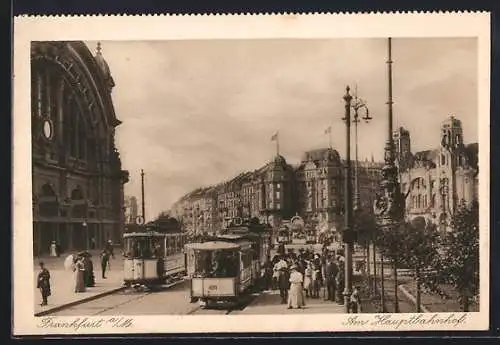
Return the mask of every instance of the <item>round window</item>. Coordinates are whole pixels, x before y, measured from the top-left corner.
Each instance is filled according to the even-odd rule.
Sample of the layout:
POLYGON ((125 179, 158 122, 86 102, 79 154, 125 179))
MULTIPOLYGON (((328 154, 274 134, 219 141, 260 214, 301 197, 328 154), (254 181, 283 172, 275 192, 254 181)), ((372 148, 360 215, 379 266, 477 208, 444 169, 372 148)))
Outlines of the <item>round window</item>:
POLYGON ((46 139, 52 139, 53 135, 53 129, 52 124, 50 120, 45 120, 43 124, 43 133, 46 139))

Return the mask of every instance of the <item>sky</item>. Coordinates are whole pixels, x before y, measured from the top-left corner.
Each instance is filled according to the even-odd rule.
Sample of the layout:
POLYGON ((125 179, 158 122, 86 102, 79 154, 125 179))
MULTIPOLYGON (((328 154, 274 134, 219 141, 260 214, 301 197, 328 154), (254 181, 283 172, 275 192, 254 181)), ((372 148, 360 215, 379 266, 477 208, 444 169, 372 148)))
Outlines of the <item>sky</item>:
MULTIPOLYGON (((102 41, 102 54, 108 63, 116 85, 112 93, 116 115, 123 123, 116 129, 116 144, 120 152, 123 169, 130 171, 130 182, 125 185, 125 195, 140 197, 140 169, 145 171, 146 218, 150 220, 169 207, 183 195, 196 188, 215 184, 245 171, 261 167, 276 155, 276 143, 271 141, 272 135, 279 130, 280 152, 290 164, 297 164, 305 151, 328 146, 329 140, 324 129, 332 126, 332 147, 345 157, 344 102, 342 98, 348 84, 366 103, 374 120, 359 125, 359 159, 383 160, 384 143, 387 137, 387 39, 347 39, 203 40, 142 41, 102 41)), ((477 142, 477 68, 477 41, 472 38, 395 38, 392 43, 393 75, 394 128, 401 125, 410 131, 413 152, 439 146, 439 131, 441 122, 452 115, 462 121, 465 143, 477 142)), ((94 54, 97 42, 85 42, 94 54)))

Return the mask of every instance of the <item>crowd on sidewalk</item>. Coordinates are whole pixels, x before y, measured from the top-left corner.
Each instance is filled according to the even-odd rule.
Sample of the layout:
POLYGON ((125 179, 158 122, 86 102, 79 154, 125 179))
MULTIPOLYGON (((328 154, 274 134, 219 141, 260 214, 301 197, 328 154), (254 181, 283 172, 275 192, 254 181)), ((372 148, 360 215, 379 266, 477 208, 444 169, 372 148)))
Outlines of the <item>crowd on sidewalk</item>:
MULTIPOLYGON (((92 255, 87 251, 83 251, 76 254, 69 254, 64 261, 64 265, 65 269, 73 271, 73 283, 74 293, 80 293, 85 292, 87 288, 95 286, 95 282, 94 265, 92 259, 92 255)), ((50 272, 47 268, 44 261, 40 259, 39 264, 40 270, 37 276, 37 288, 40 292, 42 300, 40 304, 42 306, 48 306, 48 298, 52 295, 51 282, 51 277, 50 272)), ((100 259, 102 279, 106 279, 106 270, 108 270, 110 266, 110 258, 114 258, 113 245, 111 241, 108 241, 107 245, 100 253, 100 259)), ((60 257, 61 251, 55 242, 52 242, 50 249, 50 257, 60 257)))
MULTIPOLYGON (((315 253, 308 249, 300 249, 298 254, 291 252, 285 253, 282 249, 266 266, 264 272, 265 287, 268 289, 279 290, 282 304, 286 304, 289 309, 305 307, 307 299, 316 299, 323 298, 327 301, 339 304, 344 304, 344 258, 340 255, 335 255, 334 251, 324 248, 321 253, 315 253)), ((355 286, 349 299, 349 309, 351 313, 356 313, 360 312, 361 302, 360 298, 359 287, 355 286)))

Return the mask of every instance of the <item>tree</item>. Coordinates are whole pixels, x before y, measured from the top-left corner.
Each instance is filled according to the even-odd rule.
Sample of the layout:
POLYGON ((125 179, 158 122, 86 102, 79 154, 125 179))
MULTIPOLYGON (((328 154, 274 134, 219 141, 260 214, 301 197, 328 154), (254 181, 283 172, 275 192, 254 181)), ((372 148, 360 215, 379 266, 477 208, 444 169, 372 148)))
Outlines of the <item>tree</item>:
POLYGON ((447 283, 452 285, 455 289, 459 296, 463 311, 468 312, 471 297, 478 294, 479 290, 479 206, 477 202, 473 202, 469 207, 465 202, 461 202, 458 206, 451 220, 451 231, 443 236, 442 243, 442 251, 440 261, 437 266, 438 275, 436 279, 437 283, 447 283))
POLYGON ((376 243, 382 255, 390 259, 393 267, 394 285, 394 312, 399 313, 398 289, 397 268, 402 262, 402 258, 405 256, 404 252, 405 248, 403 244, 405 236, 405 229, 406 227, 404 223, 396 224, 390 229, 380 227, 381 231, 377 235, 376 243))
POLYGON ((420 308, 422 275, 422 271, 427 270, 436 264, 438 257, 438 233, 435 225, 426 222, 423 217, 417 217, 410 222, 404 224, 401 234, 402 236, 402 254, 401 261, 413 269, 415 273, 416 283, 416 311, 421 312, 420 308))

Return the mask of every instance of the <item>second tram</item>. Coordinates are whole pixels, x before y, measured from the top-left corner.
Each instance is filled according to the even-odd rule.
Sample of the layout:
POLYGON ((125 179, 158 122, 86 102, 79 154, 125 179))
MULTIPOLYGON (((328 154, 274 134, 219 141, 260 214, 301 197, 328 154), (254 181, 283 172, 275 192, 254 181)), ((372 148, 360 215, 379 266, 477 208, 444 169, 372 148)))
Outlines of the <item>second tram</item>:
POLYGON ((183 279, 185 272, 183 249, 187 241, 187 236, 180 231, 180 227, 168 228, 156 223, 151 223, 146 225, 133 225, 129 226, 128 232, 124 233, 124 284, 127 286, 142 286, 151 287, 171 283, 183 279))

